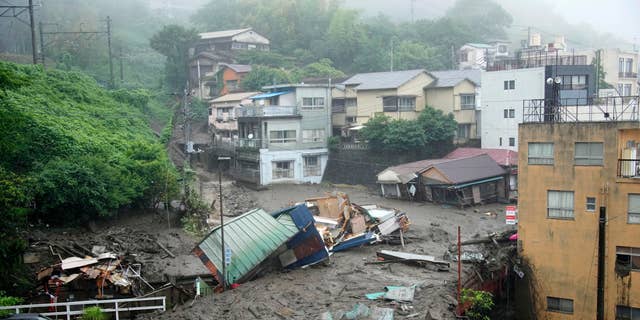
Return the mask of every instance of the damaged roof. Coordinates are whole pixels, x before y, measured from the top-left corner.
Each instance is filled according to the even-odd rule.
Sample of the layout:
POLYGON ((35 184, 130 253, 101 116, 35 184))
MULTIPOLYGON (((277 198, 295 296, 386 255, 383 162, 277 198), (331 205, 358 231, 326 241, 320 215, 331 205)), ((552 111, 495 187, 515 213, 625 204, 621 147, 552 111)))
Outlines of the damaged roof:
MULTIPOLYGON (((298 229, 293 226, 279 222, 273 217, 262 209, 254 209, 224 224, 225 244, 232 252, 231 262, 226 269, 227 273, 226 282, 230 284, 239 281, 249 274, 263 261, 288 240, 298 233, 298 229)), ((208 234, 197 246, 216 267, 220 271, 225 258, 221 256, 221 229, 219 225, 208 234)))
POLYGON ((399 165, 390 167, 384 170, 377 175, 378 183, 406 183, 417 177, 417 173, 422 171, 428 168, 434 164, 444 161, 448 161, 445 159, 426 159, 428 160, 423 160, 399 165))
POLYGON ((480 155, 457 159, 446 159, 442 162, 436 163, 426 170, 422 171, 426 174, 428 170, 435 169, 447 179, 450 184, 458 184, 480 180, 503 175, 506 174, 505 170, 501 167, 491 157, 486 154, 482 154, 480 155))
POLYGON ((500 165, 505 167, 514 166, 518 166, 518 152, 510 150, 504 149, 494 149, 472 148, 458 148, 453 151, 445 156, 444 158, 449 159, 456 159, 469 157, 478 155, 483 154, 487 154, 495 161, 500 165))

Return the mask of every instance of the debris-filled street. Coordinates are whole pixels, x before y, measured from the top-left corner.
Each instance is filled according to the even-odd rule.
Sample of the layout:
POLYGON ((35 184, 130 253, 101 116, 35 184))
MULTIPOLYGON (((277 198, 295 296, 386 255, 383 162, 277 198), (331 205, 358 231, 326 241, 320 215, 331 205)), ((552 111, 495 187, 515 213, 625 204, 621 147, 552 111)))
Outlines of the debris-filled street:
MULTIPOLYGON (((348 187, 317 185, 276 185, 264 191, 248 191, 265 212, 275 212, 304 199, 321 198, 335 191, 346 193, 352 203, 380 205, 389 208, 396 208, 406 213, 411 223, 403 237, 405 248, 401 246, 399 239, 333 253, 324 263, 293 270, 270 270, 257 275, 256 279, 236 285, 226 292, 198 298, 163 314, 149 314, 146 319, 206 319, 211 315, 227 319, 275 318, 296 319, 319 317, 339 319, 341 314, 353 313, 376 314, 390 308, 397 318, 425 317, 428 311, 433 319, 445 319, 456 318, 452 311, 456 304, 457 266, 448 251, 456 245, 457 225, 462 226, 462 240, 484 239, 490 233, 516 229, 505 224, 503 205, 484 206, 463 210, 444 206, 385 199, 361 187, 348 187), (391 294, 380 295, 375 293, 392 292, 389 288, 408 287, 414 293, 412 298, 395 299, 391 294)), ((469 263, 463 257, 463 268, 469 263)))

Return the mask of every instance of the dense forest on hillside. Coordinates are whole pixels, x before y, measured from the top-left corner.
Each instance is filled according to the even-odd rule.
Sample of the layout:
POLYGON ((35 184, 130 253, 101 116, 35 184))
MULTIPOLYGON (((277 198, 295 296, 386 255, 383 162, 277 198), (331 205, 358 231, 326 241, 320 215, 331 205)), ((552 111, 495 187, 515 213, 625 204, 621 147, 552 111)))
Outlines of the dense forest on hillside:
POLYGON ((25 66, 0 61, 0 210, 3 214, 3 223, 0 227, 0 289, 9 288, 16 278, 8 276, 14 271, 25 243, 19 234, 29 224, 48 223, 58 225, 72 224, 114 214, 120 207, 148 208, 176 191, 177 174, 164 149, 152 132, 147 122, 150 95, 144 90, 126 90, 106 91, 92 78, 81 73, 55 70, 44 71, 40 66, 25 66))

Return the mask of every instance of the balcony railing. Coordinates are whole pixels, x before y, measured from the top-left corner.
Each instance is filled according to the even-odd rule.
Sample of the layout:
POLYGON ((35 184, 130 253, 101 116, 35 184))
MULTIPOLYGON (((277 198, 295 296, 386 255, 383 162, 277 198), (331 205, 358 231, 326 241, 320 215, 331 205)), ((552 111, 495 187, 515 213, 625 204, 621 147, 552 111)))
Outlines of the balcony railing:
POLYGON ((640 179, 640 159, 618 159, 617 176, 621 178, 636 178, 640 179))
POLYGON ((239 109, 238 112, 238 117, 262 117, 285 116, 294 116, 299 115, 298 108, 295 106, 246 106, 239 109))
POLYGON ((638 76, 638 74, 634 72, 619 72, 618 77, 621 78, 625 78, 636 79, 638 76))
POLYGON ((580 98, 558 99, 554 101, 553 99, 539 99, 523 100, 523 123, 568 122, 596 122, 619 121, 640 121, 639 96, 624 96, 622 97, 590 98, 580 98))

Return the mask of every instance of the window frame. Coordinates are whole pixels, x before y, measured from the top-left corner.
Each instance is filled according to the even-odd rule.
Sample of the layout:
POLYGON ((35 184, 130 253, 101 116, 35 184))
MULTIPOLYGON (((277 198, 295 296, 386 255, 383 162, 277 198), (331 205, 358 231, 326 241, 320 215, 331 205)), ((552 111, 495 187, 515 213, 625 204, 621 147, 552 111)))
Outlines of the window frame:
POLYGON ((529 142, 527 148, 528 146, 528 165, 549 165, 553 166, 555 161, 554 157, 555 155, 555 147, 553 142, 529 142), (546 156, 541 154, 534 157, 531 156, 531 145, 551 145, 551 157, 546 156), (550 163, 546 163, 545 159, 546 160, 547 160, 551 159, 550 163), (534 162, 532 162, 532 159, 534 159, 534 162))
POLYGON ((546 310, 550 312, 555 312, 567 314, 573 314, 574 312, 574 303, 573 299, 562 298, 558 297, 547 296, 546 306, 546 310), (566 306, 563 307, 561 304, 563 302, 569 302, 570 304, 570 310, 566 310, 566 306), (554 303, 549 303, 554 300, 554 303))
POLYGON ((597 207, 597 201, 596 197, 586 197, 585 204, 585 211, 590 212, 595 212, 597 207), (593 209, 590 209, 590 206, 593 206, 593 209), (591 198, 594 201, 590 202, 591 198))
POLYGON ((320 128, 318 129, 303 129, 302 132, 302 143, 321 143, 325 141, 325 135, 326 133, 324 128, 320 128), (305 135, 309 134, 311 135, 305 138, 305 135))
POLYGON ((382 102, 383 112, 397 112, 398 110, 398 97, 396 96, 383 96, 382 98, 382 102), (393 102, 392 104, 388 104, 386 103, 390 103, 393 102))
POLYGON ((323 97, 303 97, 302 100, 302 104, 301 108, 305 110, 320 110, 325 108, 325 98, 323 97))
POLYGON ((270 144, 277 144, 296 143, 297 141, 297 130, 272 130, 270 131, 269 132, 269 140, 268 140, 270 144), (293 138, 289 137, 287 133, 290 133, 293 132, 293 138), (276 135, 281 135, 281 137, 273 137, 272 134, 273 134, 276 133, 276 135), (278 134, 281 133, 283 134, 278 134))
POLYGON ((574 142, 574 166, 604 166, 604 142, 574 142), (577 154, 578 150, 578 145, 588 145, 588 154, 584 156, 581 155, 580 158, 577 154), (601 145, 601 151, 602 157, 597 157, 593 156, 592 151, 592 147, 595 145, 601 145), (599 161, 599 163, 593 163, 589 161, 599 161))
POLYGON ((503 85, 503 90, 515 90, 515 80, 504 80, 503 85))
POLYGON ((318 155, 308 156, 304 156, 303 154, 303 176, 306 177, 314 177, 321 176, 321 165, 320 158, 318 155), (308 162, 309 159, 315 159, 316 162, 315 165, 309 165, 308 162))
POLYGON ((295 176, 295 162, 291 160, 282 160, 278 161, 272 161, 272 180, 281 179, 293 179, 295 176), (288 164, 288 168, 284 169, 285 168, 278 168, 278 165, 282 164, 286 164, 284 163, 288 164), (286 176, 281 176, 280 173, 284 173, 282 172, 287 172, 286 176))
POLYGON ((616 309, 615 318, 617 320, 632 320, 636 314, 639 319, 640 317, 640 308, 622 305, 616 305, 616 309), (622 315, 620 313, 627 313, 622 315), (620 311, 623 310, 625 311, 620 311))
POLYGON ((640 194, 636 194, 630 193, 629 195, 628 193, 627 210, 627 224, 640 224, 640 210, 636 211, 638 212, 633 211, 632 213, 631 208, 631 198, 635 196, 640 197, 640 194), (631 222, 631 218, 632 216, 636 217, 637 216, 636 220, 638 220, 638 222, 631 222))
POLYGON ((547 219, 566 220, 575 220, 575 195, 574 191, 560 190, 547 190, 547 219), (565 207, 567 208, 559 207, 550 207, 550 200, 549 200, 551 193, 558 193, 571 194, 572 201, 571 208, 565 207), (557 215, 551 215, 552 210, 565 211, 571 211, 571 216, 566 216, 568 217, 557 215))
POLYGON ((616 259, 615 263, 617 268, 626 266, 620 266, 620 261, 621 256, 627 256, 629 261, 628 262, 628 266, 624 269, 633 272, 640 272, 640 248, 632 247, 620 246, 616 246, 616 259))
POLYGON ((398 96, 396 100, 397 104, 397 107, 398 111, 415 111, 416 109, 416 97, 411 97, 405 96, 406 97, 401 96, 398 96))
POLYGON ((471 110, 475 109, 475 94, 460 94, 460 108, 463 110, 471 110), (465 103, 466 99, 470 100, 465 103))
POLYGON ((511 147, 515 147, 515 137, 509 137, 509 146, 511 147))

